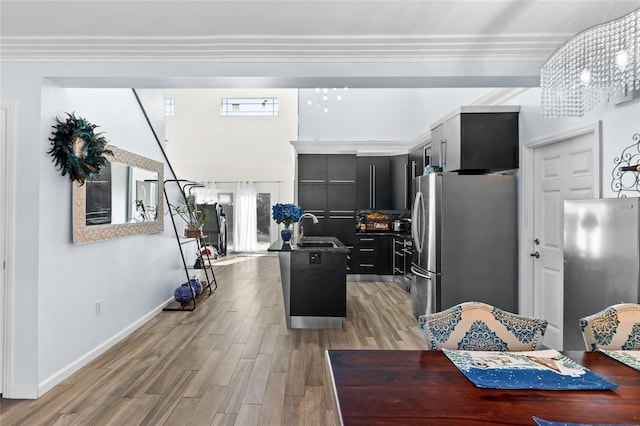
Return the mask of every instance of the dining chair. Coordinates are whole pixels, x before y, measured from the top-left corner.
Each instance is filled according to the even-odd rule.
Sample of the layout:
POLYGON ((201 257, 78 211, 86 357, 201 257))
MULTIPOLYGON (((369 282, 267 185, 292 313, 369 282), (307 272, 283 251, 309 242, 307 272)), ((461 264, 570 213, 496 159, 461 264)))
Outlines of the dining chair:
POLYGON ((581 328, 584 341, 588 351, 594 351, 600 348, 612 350, 640 350, 640 304, 628 303, 623 303, 610 306, 599 312, 578 320, 581 328))
POLYGON ((529 351, 538 349, 541 345, 548 321, 536 318, 515 314, 481 302, 464 302, 440 312, 419 316, 420 327, 430 350, 452 349, 457 350, 507 351, 529 351))

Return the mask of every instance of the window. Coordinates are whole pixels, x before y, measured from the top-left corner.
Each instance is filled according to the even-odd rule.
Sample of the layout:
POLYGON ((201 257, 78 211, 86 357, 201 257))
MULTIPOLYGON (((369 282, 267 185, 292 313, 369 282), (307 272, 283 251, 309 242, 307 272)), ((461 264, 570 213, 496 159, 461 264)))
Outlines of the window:
POLYGON ((165 115, 168 116, 174 116, 175 114, 175 99, 170 98, 166 98, 165 101, 165 115))
POLYGON ((279 113, 279 102, 278 98, 222 98, 221 111, 221 116, 277 116, 279 113))

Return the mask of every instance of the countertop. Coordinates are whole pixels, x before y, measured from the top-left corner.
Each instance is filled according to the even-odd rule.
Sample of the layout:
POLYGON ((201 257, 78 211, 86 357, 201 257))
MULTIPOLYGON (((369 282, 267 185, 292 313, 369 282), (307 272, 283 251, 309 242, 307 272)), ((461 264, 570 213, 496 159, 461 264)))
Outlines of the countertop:
POLYGON ((292 239, 291 244, 286 244, 280 239, 276 240, 268 249, 268 251, 277 252, 299 251, 304 252, 332 252, 349 253, 350 249, 346 246, 338 239, 336 237, 328 236, 304 236, 304 241, 313 243, 314 242, 333 242, 338 247, 299 247, 292 239))

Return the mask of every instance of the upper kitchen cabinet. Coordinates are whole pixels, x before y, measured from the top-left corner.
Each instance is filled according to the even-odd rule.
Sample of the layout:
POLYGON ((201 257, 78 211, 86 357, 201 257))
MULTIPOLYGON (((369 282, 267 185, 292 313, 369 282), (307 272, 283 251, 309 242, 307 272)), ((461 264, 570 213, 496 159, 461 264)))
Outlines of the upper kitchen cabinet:
POLYGON ((409 160, 409 166, 410 178, 412 179, 423 174, 424 165, 425 167, 423 153, 424 146, 420 146, 410 151, 408 156, 409 160))
POLYGON ((298 181, 306 183, 355 183, 356 177, 356 156, 353 154, 298 154, 298 181))
POLYGON ((392 190, 390 195, 391 203, 391 209, 398 210, 410 209, 410 203, 411 183, 412 175, 410 169, 409 155, 398 155, 390 157, 390 182, 392 190))
POLYGON ((298 181, 308 183, 326 183, 328 170, 328 162, 326 154, 300 154, 298 157, 298 181))
POLYGON ((319 220, 318 224, 306 226, 305 222, 305 235, 315 235, 334 236, 347 245, 352 245, 355 237, 356 219, 355 215, 356 205, 356 154, 298 154, 298 204, 307 212, 314 214, 319 220))
POLYGON ((411 180, 416 177, 423 175, 424 168, 428 165, 438 165, 438 160, 432 147, 432 143, 430 141, 413 149, 409 153, 409 179, 411 180))
POLYGON ((514 169, 519 167, 518 155, 519 141, 518 118, 519 106, 484 106, 480 107, 463 107, 431 126, 431 139, 433 146, 434 156, 438 159, 436 164, 440 166, 444 172, 451 171, 474 173, 483 173, 501 171, 514 169))
POLYGON ((328 183, 350 183, 355 184, 356 178, 356 169, 357 165, 356 156, 353 154, 335 154, 327 156, 327 173, 328 183))
POLYGON ((376 209, 382 210, 391 208, 390 189, 390 161, 389 157, 367 156, 365 157, 357 157, 356 185, 357 187, 356 206, 357 210, 376 209))

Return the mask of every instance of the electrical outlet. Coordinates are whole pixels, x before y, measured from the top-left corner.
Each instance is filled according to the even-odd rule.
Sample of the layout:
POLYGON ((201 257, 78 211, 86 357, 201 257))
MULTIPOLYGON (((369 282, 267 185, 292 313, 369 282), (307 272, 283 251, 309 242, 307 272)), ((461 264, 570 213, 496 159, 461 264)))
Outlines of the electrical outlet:
POLYGON ((96 315, 100 315, 101 313, 101 305, 102 301, 101 300, 97 300, 95 303, 95 313, 96 315))

